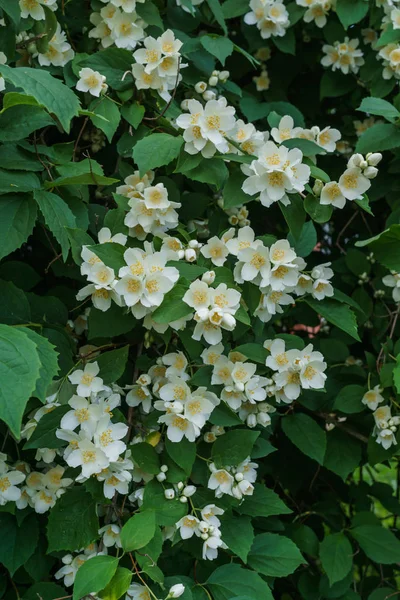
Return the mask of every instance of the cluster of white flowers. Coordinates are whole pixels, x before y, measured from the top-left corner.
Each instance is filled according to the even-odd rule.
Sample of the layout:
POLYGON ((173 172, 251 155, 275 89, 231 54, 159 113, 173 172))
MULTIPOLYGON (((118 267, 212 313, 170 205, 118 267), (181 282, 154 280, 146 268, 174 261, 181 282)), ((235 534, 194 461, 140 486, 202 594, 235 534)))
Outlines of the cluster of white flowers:
POLYGON ((373 414, 375 422, 375 426, 373 434, 376 438, 376 442, 381 445, 384 449, 388 449, 393 445, 397 445, 396 433, 397 429, 400 424, 400 416, 392 416, 390 406, 382 406, 376 409, 373 414))
POLYGON ((337 143, 341 138, 341 133, 336 129, 326 126, 322 130, 317 126, 313 126, 309 129, 294 126, 294 121, 292 117, 286 114, 280 121, 277 127, 271 129, 271 135, 275 142, 279 144, 286 140, 295 138, 306 139, 315 143, 327 152, 335 152, 337 143))
POLYGON ((58 465, 48 469, 44 472, 34 471, 28 473, 25 480, 25 484, 21 489, 21 496, 16 502, 18 509, 24 509, 27 505, 34 509, 36 513, 42 514, 46 512, 55 505, 58 498, 65 492, 65 488, 69 486, 73 483, 73 479, 63 477, 65 470, 62 466, 58 465))
POLYGON ((155 174, 151 170, 141 178, 138 170, 125 179, 124 185, 119 186, 115 192, 129 199, 129 203, 130 209, 125 218, 124 224, 129 228, 129 235, 143 241, 149 233, 159 237, 164 237, 165 232, 178 226, 178 214, 175 209, 180 208, 180 203, 170 201, 168 197, 168 189, 161 183, 152 186, 155 174))
MULTIPOLYGON (((123 255, 126 266, 120 267, 117 278, 114 270, 103 263, 94 253, 84 246, 81 254, 84 261, 81 266, 81 273, 86 276, 90 283, 78 292, 77 299, 81 301, 91 295, 94 306, 100 310, 105 311, 110 308, 112 299, 118 306, 128 307, 134 316, 140 320, 148 316, 162 303, 165 294, 171 290, 179 277, 179 271, 174 267, 167 267, 166 263, 171 259, 175 258, 175 253, 166 249, 156 252, 152 244, 144 241, 144 249, 136 248, 128 248, 123 255)), ((103 240, 124 245, 127 237, 122 234, 118 234, 112 238, 103 240)))
POLYGON ((54 576, 57 579, 63 579, 64 586, 69 587, 73 585, 75 580, 76 574, 80 567, 89 559, 100 554, 105 554, 105 552, 98 552, 97 544, 92 543, 87 547, 75 551, 76 555, 68 554, 63 556, 61 560, 64 566, 57 571, 54 576))
MULTIPOLYGON (((144 586, 136 583, 132 583, 129 587, 126 593, 125 600, 151 600, 151 597, 148 586, 144 586)), ((180 583, 174 585, 170 588, 165 600, 173 599, 178 598, 183 594, 185 590, 185 586, 180 583)))
POLYGON ((294 349, 290 350, 285 350, 285 341, 279 338, 274 340, 268 340, 264 342, 264 346, 270 353, 266 360, 266 366, 273 370, 272 380, 274 385, 271 391, 275 397, 277 403, 283 402, 290 403, 299 397, 302 389, 323 389, 327 377, 324 372, 327 366, 321 353, 313 350, 312 344, 308 344, 303 350, 294 349))
POLYGON ((331 9, 335 8, 336 4, 336 0, 296 0, 296 5, 307 8, 304 14, 303 19, 305 23, 310 23, 314 21, 317 27, 322 28, 326 25, 327 21, 327 17, 331 9))
POLYGON ((331 67, 333 71, 339 70, 344 74, 352 73, 357 74, 360 67, 364 64, 363 51, 358 48, 359 44, 359 40, 356 38, 351 40, 346 36, 343 42, 336 41, 333 45, 325 45, 321 48, 326 55, 321 59, 321 64, 326 67, 331 67))
POLYGON ((89 37, 99 41, 104 49, 114 44, 119 48, 124 48, 132 50, 136 47, 138 43, 144 39, 145 35, 144 29, 148 26, 137 14, 135 9, 138 1, 142 3, 146 0, 100 0, 106 5, 98 12, 91 13, 90 22, 94 25, 93 29, 89 31, 89 37))
MULTIPOLYGON (((201 280, 197 279, 190 284, 189 288, 183 297, 183 301, 189 306, 195 310, 194 317, 196 324, 193 334, 193 339, 199 340, 203 337, 208 344, 218 344, 222 339, 222 333, 221 329, 232 331, 236 326, 236 320, 234 316, 240 305, 241 293, 232 288, 228 288, 225 283, 221 283, 215 288, 210 287, 213 277, 212 272, 207 272, 201 280)), ((210 243, 202 248, 203 254, 209 254, 214 257, 219 253, 220 247, 219 245, 212 246, 210 243)), ((214 238, 219 242, 219 238, 214 238)))
POLYGON ((391 288, 393 288, 392 293, 392 297, 395 303, 400 303, 400 274, 395 271, 391 271, 391 275, 386 275, 382 280, 383 284, 391 288))
POLYGON ((245 164, 241 165, 241 169, 247 177, 241 187, 244 192, 252 196, 258 194, 262 205, 268 207, 275 202, 279 201, 286 206, 290 204, 288 194, 299 193, 303 192, 310 177, 310 167, 302 163, 303 155, 299 149, 295 148, 290 150, 284 146, 277 146, 273 141, 268 141, 257 150, 257 158, 249 165, 245 164))
POLYGON ((46 16, 43 6, 50 8, 54 13, 57 9, 57 0, 19 0, 19 5, 21 12, 21 18, 31 18, 37 21, 45 20, 46 16))
POLYGON ((144 48, 135 51, 133 55, 136 62, 132 67, 132 72, 137 89, 152 89, 157 90, 160 95, 164 100, 169 101, 171 97, 169 92, 174 89, 182 78, 179 71, 188 65, 180 63, 181 57, 179 51, 182 45, 180 40, 175 39, 174 33, 170 30, 166 30, 160 37, 156 38, 149 36, 144 39, 144 48))
POLYGON ((3 453, 0 453, 0 506, 4 506, 8 502, 18 502, 21 498, 21 489, 17 486, 25 480, 25 475, 21 470, 10 467, 7 463, 7 455, 3 453))
POLYGON ((94 475, 103 483, 103 490, 106 498, 112 498, 115 490, 126 494, 128 490, 128 485, 132 478, 133 463, 129 458, 131 452, 127 452, 123 459, 121 455, 126 451, 126 444, 122 441, 128 431, 128 426, 123 423, 112 423, 112 410, 119 406, 121 402, 121 394, 113 391, 111 387, 104 385, 103 380, 98 376, 99 368, 97 362, 87 364, 83 370, 76 370, 68 377, 71 383, 76 386, 76 394, 71 397, 68 403, 71 408, 62 418, 60 422, 60 428, 55 432, 58 438, 68 442, 67 446, 63 452, 63 458, 70 467, 82 469, 75 481, 82 482, 94 475))
POLYGON ((353 154, 348 161, 346 169, 337 182, 333 181, 326 183, 319 191, 316 187, 314 190, 320 193, 320 204, 325 205, 331 205, 341 209, 345 206, 347 200, 351 201, 361 199, 363 195, 371 186, 371 180, 377 176, 378 172, 377 166, 382 159, 382 154, 378 153, 368 153, 365 158, 360 154, 353 154))
POLYGON ((383 47, 378 53, 378 58, 382 60, 384 68, 382 74, 383 79, 388 80, 392 79, 393 77, 396 79, 400 79, 400 43, 394 42, 383 47))
POLYGON ((205 365, 213 365, 213 372, 211 381, 212 385, 222 385, 221 399, 234 411, 238 413, 239 417, 251 428, 258 425, 265 427, 271 424, 270 414, 276 409, 266 402, 269 387, 273 382, 268 378, 256 375, 256 365, 246 361, 246 357, 236 352, 231 352, 227 357, 223 355, 224 349, 221 342, 204 350, 201 356, 205 365))
POLYGON ((251 11, 244 15, 244 22, 249 25, 256 25, 260 32, 261 38, 267 39, 272 36, 281 37, 285 35, 286 31, 290 24, 289 18, 289 14, 283 2, 279 0, 250 0, 249 6, 251 11))
MULTIPOLYGON (((50 40, 46 52, 37 54, 39 64, 42 66, 58 66, 63 67, 75 57, 75 53, 70 44, 67 40, 65 32, 61 30, 61 25, 57 23, 56 31, 50 40)), ((44 5, 48 5, 45 1, 44 5)))
POLYGON ((218 554, 218 548, 226 549, 227 547, 221 538, 221 532, 220 530, 221 522, 218 516, 223 515, 225 511, 214 504, 209 504, 199 511, 201 519, 193 515, 188 515, 179 520, 175 526, 179 531, 180 537, 184 540, 192 538, 194 535, 203 540, 202 557, 206 560, 213 560, 217 558, 218 554))
POLYGON ((251 461, 249 457, 237 466, 227 466, 218 469, 214 463, 210 463, 209 466, 211 473, 207 484, 208 488, 214 491, 216 498, 220 498, 225 494, 229 495, 239 500, 248 495, 252 495, 254 491, 253 483, 256 481, 258 464, 251 461))

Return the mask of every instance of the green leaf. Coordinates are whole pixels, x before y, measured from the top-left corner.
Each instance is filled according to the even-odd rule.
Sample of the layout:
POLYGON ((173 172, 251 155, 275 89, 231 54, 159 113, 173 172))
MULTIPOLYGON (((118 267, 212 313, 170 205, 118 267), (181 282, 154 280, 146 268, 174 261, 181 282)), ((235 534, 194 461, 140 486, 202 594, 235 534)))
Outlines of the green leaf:
POLYGON ((74 262, 78 265, 82 264, 81 252, 84 245, 89 246, 93 244, 93 240, 86 232, 81 229, 66 228, 70 242, 72 255, 74 262))
POLYGON ((155 475, 160 472, 160 461, 159 456, 153 447, 153 446, 146 442, 142 442, 137 444, 132 444, 130 447, 132 458, 141 470, 147 473, 155 475))
POLYGON ((318 223, 324 223, 330 220, 333 212, 333 207, 330 205, 321 205, 318 199, 310 194, 305 197, 304 203, 304 210, 308 213, 312 220, 318 223))
POLYGON ((340 476, 343 480, 359 466, 361 459, 361 445, 359 441, 350 437, 349 435, 336 428, 327 434, 327 446, 324 461, 324 467, 340 476))
POLYGON ((36 583, 23 593, 23 600, 38 600, 39 595, 42 600, 53 600, 54 598, 61 597, 66 594, 65 589, 59 585, 49 582, 42 582, 40 583, 36 583))
POLYGON ((344 331, 359 342, 360 339, 358 334, 356 318, 354 313, 346 304, 340 304, 334 300, 326 299, 321 301, 311 298, 306 298, 305 302, 319 314, 331 323, 344 331))
POLYGON ((325 431, 310 417, 302 413, 296 413, 295 415, 283 416, 281 423, 284 433, 299 450, 322 465, 323 463, 327 444, 325 431))
POLYGON ((25 242, 31 234, 36 220, 37 211, 35 203, 30 195, 14 194, 0 197, 0 260, 18 248, 25 242))
POLYGON ((271 533, 263 533, 255 537, 253 544, 248 557, 248 564, 255 570, 266 576, 277 577, 284 577, 294 572, 296 569, 304 560, 298 548, 289 538, 271 533))
POLYGON ((163 301, 159 307, 152 313, 152 317, 155 322, 160 324, 167 323, 177 320, 186 316, 193 312, 193 309, 186 304, 182 299, 188 288, 180 284, 177 284, 165 295, 163 301))
POLYGON ((132 578, 133 574, 129 569, 122 567, 118 567, 113 577, 109 583, 101 592, 100 597, 104 600, 117 600, 126 593, 131 583, 132 578))
POLYGON ((19 438, 22 419, 26 405, 36 386, 36 382, 40 373, 40 362, 35 343, 22 331, 7 325, 0 325, 0 419, 6 423, 14 435, 19 438))
POLYGON ((209 7, 215 19, 220 26, 223 30, 225 35, 228 35, 228 33, 225 21, 223 12, 219 0, 206 0, 209 7))
POLYGON ((400 115, 399 111, 389 102, 380 98, 369 97, 363 99, 360 106, 357 110, 367 113, 381 116, 385 118, 390 121, 398 119, 400 115))
POLYGON ((98 116, 90 117, 94 126, 103 131, 110 143, 111 143, 112 139, 118 128, 121 117, 117 104, 107 97, 103 97, 100 102, 95 98, 89 106, 89 110, 95 113, 98 116))
POLYGON ((214 600, 229 600, 236 597, 241 596, 249 597, 253 599, 273 600, 272 594, 268 585, 258 574, 253 571, 245 569, 236 564, 227 564, 218 567, 212 572, 205 584, 210 590, 214 600))
POLYGON ((305 157, 313 156, 317 154, 324 154, 326 151, 320 146, 314 142, 306 139, 298 138, 291 138, 282 142, 282 146, 283 145, 290 149, 296 148, 300 150, 305 157))
POLYGON ((39 537, 39 529, 38 520, 36 514, 30 514, 24 519, 23 524, 19 525, 17 519, 11 514, 0 512, 0 526, 2 534, 2 542, 0 545, 0 562, 5 568, 9 570, 11 577, 31 557, 35 550, 39 537))
POLYGON ((196 451, 197 447, 195 443, 189 441, 184 437, 179 444, 173 443, 166 437, 165 444, 166 450, 168 454, 175 463, 184 470, 187 476, 190 476, 193 465, 196 458, 196 451))
MULTIPOLYGON (((193 168, 184 171, 184 175, 190 179, 203 183, 207 183, 211 185, 215 185, 218 190, 222 188, 227 180, 229 172, 224 162, 214 157, 214 158, 203 159, 193 168)), ((246 195, 250 201, 252 198, 246 195)))
POLYGON ((36 350, 40 361, 39 376, 36 382, 36 385, 32 395, 45 403, 47 394, 47 390, 53 380, 56 376, 59 370, 58 363, 58 354, 56 351, 54 346, 45 337, 30 329, 24 327, 19 330, 23 331, 36 346, 36 350))
POLYGON ((363 247, 369 245, 371 250, 378 261, 389 269, 396 271, 400 271, 400 257, 398 251, 400 240, 400 225, 395 224, 377 236, 361 241, 355 243, 356 246, 363 247))
POLYGON ((38 205, 44 217, 46 224, 56 239, 60 244, 64 261, 67 259, 70 247, 68 234, 64 227, 74 228, 76 225, 75 217, 67 204, 58 195, 42 190, 35 190, 34 194, 34 198, 38 205))
POLYGON ((356 147, 356 152, 364 154, 368 152, 378 152, 393 149, 400 146, 400 131, 397 126, 392 124, 376 123, 372 127, 367 129, 361 136, 358 141, 356 147))
POLYGON ((368 12, 369 8, 368 0, 337 0, 336 9, 337 14, 341 22, 345 29, 354 24, 359 22, 365 17, 368 12))
POLYGON ((269 354, 265 348, 259 344, 252 343, 248 343, 237 347, 233 350, 236 352, 240 352, 250 360, 264 365, 269 354))
POLYGON ((33 173, 28 172, 26 173, 17 173, 0 169, 0 194, 5 194, 14 192, 19 193, 29 192, 39 188, 41 184, 37 176, 33 173))
POLYGON ((50 112, 57 116, 65 131, 69 134, 70 128, 70 123, 73 117, 78 115, 79 107, 79 101, 75 93, 71 90, 59 80, 51 76, 48 72, 43 69, 35 69, 26 67, 12 68, 5 65, 0 65, 0 71, 5 80, 10 82, 18 88, 23 89, 25 93, 34 97, 40 105, 43 105, 50 112))
POLYGON ((49 448, 53 449, 65 446, 65 441, 62 440, 56 437, 56 432, 60 427, 60 422, 62 418, 71 408, 67 405, 63 405, 55 408, 49 412, 43 415, 30 438, 26 442, 24 446, 24 450, 42 448, 49 448))
POLYGON ((320 98, 321 100, 327 97, 338 97, 346 94, 353 90, 357 84, 353 77, 349 77, 338 71, 333 72, 331 71, 327 71, 322 75, 320 89, 320 98))
POLYGON ((128 105, 123 105, 121 109, 121 114, 124 119, 136 130, 141 123, 145 113, 145 109, 143 105, 135 103, 128 105))
POLYGON ((156 527, 156 521, 155 512, 151 510, 146 510, 140 512, 131 517, 123 527, 121 531, 121 540, 122 546, 125 552, 128 552, 142 548, 151 541, 155 533, 156 527))
POLYGON ((345 578, 352 568, 353 562, 352 558, 353 552, 352 547, 348 539, 342 532, 326 536, 320 545, 320 557, 322 565, 328 577, 330 586, 339 581, 345 578))
POLYGON ((254 538, 254 532, 250 517, 243 516, 241 517, 229 516, 228 518, 223 519, 221 527, 222 538, 232 552, 236 555, 245 563, 247 562, 247 557, 250 551, 254 538))
POLYGON ((234 170, 229 173, 229 176, 223 189, 224 209, 229 209, 238 206, 240 206, 252 200, 253 199, 249 195, 242 191, 242 185, 245 178, 243 174, 240 170, 234 170))
POLYGON ((177 158, 180 152, 181 147, 184 139, 180 136, 176 137, 165 133, 156 133, 149 135, 138 141, 134 147, 132 155, 135 163, 136 163, 142 177, 148 170, 167 165, 177 158))
POLYGON ((379 38, 376 43, 376 48, 380 48, 389 44, 400 40, 400 31, 393 28, 393 24, 390 22, 381 34, 379 38))
POLYGON ((2 298, 2 301, 0 305, 0 322, 5 324, 12 325, 20 324, 29 322, 31 317, 31 312, 29 303, 26 294, 11 282, 7 281, 0 281, 0 290, 2 298))
POLYGON ((368 557, 375 562, 383 564, 394 564, 400 562, 400 542, 391 531, 380 526, 366 525, 361 525, 350 530, 351 535, 357 542, 368 557))
POLYGON ((118 307, 114 302, 107 311, 107 317, 105 318, 104 312, 91 307, 91 309, 88 320, 88 336, 90 340, 104 337, 109 338, 116 337, 122 334, 130 332, 133 330, 137 322, 131 313, 125 313, 123 308, 118 307))
POLYGON ((259 435, 259 432, 242 429, 229 431, 217 438, 212 447, 212 458, 218 468, 222 468, 228 466, 236 466, 250 456, 254 444, 259 435))
POLYGON ((254 492, 252 496, 246 496, 240 506, 236 509, 240 514, 244 514, 256 517, 267 517, 275 515, 288 514, 292 512, 284 503, 276 493, 272 490, 257 482, 254 486, 254 492))
POLYGON ((220 36, 215 36, 207 35, 201 37, 200 41, 202 45, 208 52, 214 56, 220 61, 223 66, 225 65, 226 58, 231 55, 234 49, 233 43, 227 38, 220 36))
POLYGON ((287 238, 291 246, 294 250, 298 256, 305 257, 309 255, 313 250, 317 243, 317 233, 313 224, 312 221, 307 221, 309 222, 304 223, 297 241, 290 232, 287 238))
POLYGON ((103 263, 107 266, 111 268, 118 274, 119 269, 127 265, 124 259, 124 255, 126 248, 120 244, 112 242, 105 242, 107 243, 92 245, 88 246, 88 249, 98 256, 103 263))
POLYGON ((362 412, 366 408, 361 401, 366 390, 363 386, 353 384, 342 387, 339 392, 335 399, 334 408, 346 414, 351 414, 358 413, 362 412))
POLYGON ((46 189, 63 186, 72 185, 90 185, 105 186, 120 182, 118 179, 110 178, 104 176, 102 167, 95 161, 91 159, 86 159, 79 162, 70 163, 57 167, 61 177, 51 181, 46 181, 44 185, 46 189))
POLYGON ((44 5, 43 9, 45 13, 45 19, 40 21, 36 21, 34 29, 35 35, 38 36, 42 35, 44 36, 36 40, 36 48, 39 53, 46 53, 49 48, 49 42, 53 37, 56 32, 57 28, 57 19, 55 14, 49 7, 44 5))
POLYGON ((156 516, 156 521, 159 526, 174 526, 176 522, 186 514, 187 514, 187 506, 182 503, 177 499, 171 500, 166 500, 163 486, 154 479, 150 482, 146 484, 144 492, 142 510, 147 511, 154 511, 156 516))
POLYGON ((306 216, 303 204, 303 201, 299 195, 293 195, 290 199, 290 204, 286 206, 279 202, 279 206, 282 212, 286 222, 294 239, 298 240, 301 234, 303 226, 306 216))
POLYGON ((98 538, 98 531, 99 527, 98 518, 96 512, 96 502, 88 492, 81 485, 67 490, 57 501, 55 505, 51 510, 49 514, 47 529, 48 547, 48 552, 61 551, 74 551, 78 548, 84 548, 98 538))
POLYGON ((286 34, 282 37, 273 37, 273 42, 280 52, 287 54, 295 55, 296 51, 296 40, 293 28, 291 28, 284 33, 286 34))
POLYGON ((111 556, 100 556, 92 557, 79 567, 75 578, 73 590, 73 600, 78 600, 90 594, 94 594, 106 587, 113 577, 118 567, 118 559, 111 556))
POLYGON ((110 384, 118 381, 123 374, 125 370, 128 358, 129 350, 129 345, 103 353, 92 362, 97 362, 100 369, 99 375, 103 380, 105 384, 110 384))
POLYGON ((27 151, 15 144, 8 143, 0 146, 0 163, 3 169, 22 171, 43 171, 43 165, 27 151))
POLYGON ((19 4, 16 0, 0 0, 0 8, 9 16, 16 26, 19 26, 20 20, 20 16, 21 12, 19 4))
POLYGON ((239 16, 243 15, 248 12, 249 8, 249 4, 248 4, 247 0, 226 0, 222 5, 222 12, 225 19, 235 18, 239 16))

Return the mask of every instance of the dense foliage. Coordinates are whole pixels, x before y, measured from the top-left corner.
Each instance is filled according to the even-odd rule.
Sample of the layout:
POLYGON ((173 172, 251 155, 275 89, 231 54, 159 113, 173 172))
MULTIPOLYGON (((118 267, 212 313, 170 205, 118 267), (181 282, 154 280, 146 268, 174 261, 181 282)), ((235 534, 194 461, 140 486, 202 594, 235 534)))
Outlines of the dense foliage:
POLYGON ((400 2, 393 0, 0 0, 0 433, 0 598, 138 600, 178 598, 185 600, 337 599, 350 600, 395 598, 400 582, 399 498, 400 332, 400 129, 400 2))

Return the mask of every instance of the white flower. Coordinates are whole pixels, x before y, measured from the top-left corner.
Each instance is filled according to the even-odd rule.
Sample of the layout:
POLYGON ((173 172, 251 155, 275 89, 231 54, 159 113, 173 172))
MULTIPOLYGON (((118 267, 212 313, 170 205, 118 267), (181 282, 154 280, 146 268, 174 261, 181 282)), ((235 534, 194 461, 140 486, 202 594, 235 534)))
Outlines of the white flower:
POLYGON ((61 29, 60 23, 57 23, 57 27, 55 33, 49 42, 47 52, 38 54, 38 61, 41 66, 50 66, 50 65, 63 67, 74 58, 75 54, 67 40, 66 35, 61 29))
POLYGON ((205 365, 215 365, 218 360, 221 356, 223 354, 224 350, 223 344, 220 343, 214 346, 211 346, 205 349, 200 355, 205 365))
POLYGON ((143 21, 137 18, 136 12, 129 13, 131 14, 123 13, 116 13, 112 21, 112 34, 115 44, 119 48, 134 49, 139 41, 140 41, 144 38, 143 21))
POLYGON ((263 39, 267 39, 272 36, 276 36, 280 37, 285 35, 286 29, 290 24, 289 15, 283 3, 275 0, 250 0, 250 4, 251 12, 245 14, 244 20, 247 25, 257 25, 257 27, 260 31, 260 34, 263 39))
POLYGON ((21 490, 16 486, 25 480, 25 474, 19 471, 15 470, 16 471, 7 471, 0 474, 0 506, 4 505, 10 501, 17 501, 21 496, 21 490))
POLYGON ((195 309, 196 311, 203 308, 208 308, 210 302, 211 294, 211 290, 207 284, 199 280, 195 280, 190 284, 189 288, 183 297, 183 301, 191 307, 195 309))
POLYGON ((42 4, 44 3, 37 0, 19 0, 19 5, 21 12, 21 18, 25 18, 32 17, 32 19, 39 21, 45 19, 45 13, 42 4))
POLYGON ((215 236, 208 240, 206 245, 202 246, 200 251, 205 258, 209 258, 214 265, 219 266, 223 266, 229 253, 228 249, 225 243, 215 236))
POLYGON ((80 78, 76 85, 76 88, 78 91, 87 92, 94 96, 99 97, 101 93, 106 91, 108 87, 106 83, 106 77, 100 74, 100 73, 89 68, 82 68, 79 72, 79 76, 80 78))
POLYGON ((391 274, 383 277, 382 280, 383 284, 389 287, 393 288, 392 296, 395 302, 400 302, 400 273, 396 273, 395 271, 391 271, 391 274))
POLYGON ((167 423, 167 437, 173 442, 180 442, 184 436, 193 443, 200 434, 200 428, 197 426, 182 415, 176 414, 166 414, 159 418, 158 423, 167 423))
POLYGON ((256 284, 261 278, 261 284, 266 285, 269 283, 271 270, 271 265, 269 257, 269 249, 262 244, 262 242, 258 242, 249 247, 241 249, 238 255, 239 263, 237 263, 235 270, 235 280, 239 282, 256 280, 256 284))
POLYGON ((232 488, 234 484, 234 478, 227 470, 223 469, 216 469, 211 475, 208 481, 207 487, 215 492, 215 496, 218 498, 225 494, 232 495, 232 488))
POLYGON ((203 543, 202 556, 203 560, 214 560, 218 555, 218 548, 227 548, 226 544, 221 539, 219 530, 215 530, 213 535, 207 537, 203 543))
POLYGON ((255 373, 256 369, 256 365, 251 363, 244 363, 239 361, 235 362, 233 368, 231 372, 231 378, 234 384, 235 388, 239 391, 244 391, 245 385, 255 373))
POLYGON ((69 554, 63 557, 62 560, 65 566, 61 567, 54 575, 57 580, 63 578, 64 584, 67 588, 68 587, 72 586, 74 582, 76 574, 79 568, 89 557, 84 554, 79 554, 74 558, 69 554))
POLYGON ((392 445, 397 445, 397 441, 395 435, 395 433, 390 429, 384 429, 379 431, 377 435, 376 440, 377 443, 382 445, 382 446, 385 450, 389 449, 392 445))
POLYGON ((381 429, 387 429, 388 427, 388 423, 391 418, 391 411, 390 406, 381 406, 374 411, 373 415, 375 422, 376 426, 381 429))
POLYGON ((336 142, 341 139, 341 134, 338 129, 333 129, 327 126, 317 134, 316 139, 316 143, 328 152, 334 152, 336 148, 336 142))
POLYGON ((322 49, 326 56, 322 57, 321 64, 327 67, 331 66, 333 71, 339 69, 345 74, 352 73, 356 74, 364 63, 363 54, 362 50, 358 49, 359 41, 358 39, 353 39, 351 40, 346 36, 344 42, 340 42, 336 41, 333 46, 331 45, 324 45, 322 49))
POLYGON ((120 549, 122 546, 120 538, 120 527, 114 524, 108 524, 99 529, 98 534, 102 535, 103 543, 106 548, 115 546, 120 549))
POLYGON ((257 91, 259 91, 259 92, 268 90, 271 82, 266 69, 262 69, 259 76, 253 76, 253 80, 256 86, 257 91))
POLYGON ((74 409, 66 413, 62 418, 60 422, 60 428, 73 431, 79 426, 84 431, 91 437, 95 430, 102 413, 100 405, 92 404, 85 398, 74 395, 67 403, 74 409))
POLYGON ((279 123, 278 128, 275 127, 271 129, 271 135, 275 141, 275 142, 280 143, 286 140, 290 139, 295 136, 293 135, 294 131, 294 121, 292 117, 288 115, 282 117, 279 123))
POLYGON ((361 401, 365 405, 372 410, 376 410, 379 404, 383 402, 385 398, 381 394, 382 390, 378 384, 374 388, 367 391, 364 395, 361 401))
POLYGON ((361 198, 364 193, 371 187, 371 183, 369 179, 364 176, 362 171, 359 167, 354 167, 346 170, 339 179, 339 187, 344 197, 349 200, 353 200, 361 198))
POLYGON ((188 365, 188 362, 185 356, 182 352, 174 352, 164 355, 162 358, 162 363, 168 366, 166 373, 166 377, 170 377, 172 376, 179 377, 185 380, 189 379, 189 375, 185 372, 188 365))
POLYGON ((332 181, 325 184, 322 189, 319 201, 321 205, 331 205, 341 209, 346 205, 346 199, 342 192, 341 188, 337 182, 332 181))
POLYGON ((219 520, 217 515, 222 515, 225 511, 214 504, 209 504, 204 507, 201 511, 201 515, 203 520, 207 522, 210 525, 218 528, 221 524, 220 520, 219 520))
POLYGON ((109 465, 109 460, 103 450, 99 448, 88 439, 84 439, 80 441, 79 440, 77 449, 73 450, 66 459, 67 464, 72 467, 82 467, 82 476, 88 478, 94 474, 99 473, 109 465))
POLYGON ((179 530, 180 535, 182 539, 189 539, 194 535, 199 536, 200 532, 198 527, 200 522, 198 518, 191 515, 187 515, 179 520, 176 524, 176 526, 179 530))
POLYGON ((77 370, 67 377, 73 385, 77 385, 77 389, 76 391, 79 396, 87 397, 94 393, 98 392, 104 389, 103 381, 100 377, 96 377, 100 370, 97 361, 93 363, 90 363, 85 366, 84 370, 77 370))
POLYGON ((101 418, 96 429, 93 436, 94 442, 104 453, 107 458, 112 462, 116 462, 120 454, 122 454, 126 449, 126 444, 120 440, 125 437, 128 431, 128 426, 123 423, 112 423, 107 416, 101 418))

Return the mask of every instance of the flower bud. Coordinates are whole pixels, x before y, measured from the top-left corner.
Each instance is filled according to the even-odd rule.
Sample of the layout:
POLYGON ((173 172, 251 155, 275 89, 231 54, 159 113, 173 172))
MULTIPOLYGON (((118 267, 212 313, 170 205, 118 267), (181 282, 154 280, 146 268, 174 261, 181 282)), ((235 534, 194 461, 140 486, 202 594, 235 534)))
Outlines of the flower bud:
POLYGON ((195 261, 197 257, 195 250, 192 248, 187 248, 185 251, 185 260, 190 263, 195 261))
POLYGON ((372 166, 368 166, 363 172, 363 174, 366 178, 370 179, 374 179, 378 174, 378 170, 377 168, 372 166))
POLYGON ((200 247, 202 245, 195 239, 191 239, 188 244, 189 248, 196 249, 200 247))
POLYGON ((165 472, 161 472, 156 475, 156 477, 157 481, 162 482, 166 480, 166 476, 165 472))
POLYGON ((171 488, 169 489, 164 490, 164 495, 167 500, 171 500, 175 498, 175 493, 174 489, 171 488))
POLYGON ((229 313, 225 313, 223 316, 222 320, 222 324, 224 328, 225 328, 229 331, 231 331, 235 328, 236 324, 236 319, 229 313))
POLYGON ((182 493, 183 493, 183 495, 187 497, 191 497, 196 491, 196 487, 193 485, 187 485, 189 486, 185 486, 182 493))
POLYGON ((203 533, 207 533, 209 530, 209 524, 205 521, 200 521, 199 526, 198 526, 200 531, 203 533))
POLYGON ((226 70, 219 72, 219 80, 224 83, 226 82, 230 75, 230 72, 226 70))
POLYGON ((183 503, 187 503, 188 501, 187 497, 185 496, 181 496, 179 499, 180 502, 183 503))
POLYGON ((189 104, 189 99, 185 99, 181 102, 180 106, 182 110, 187 111, 189 109, 188 102, 189 104))
POLYGON ((243 479, 242 481, 238 483, 238 487, 243 495, 252 495, 254 490, 254 489, 253 485, 249 482, 247 480, 243 479))
POLYGON ((257 423, 257 419, 255 414, 252 414, 248 415, 246 422, 248 426, 248 427, 253 428, 255 427, 257 423))
POLYGON ((207 443, 213 443, 217 439, 216 435, 212 432, 206 432, 203 437, 203 440, 207 443))
POLYGON ((361 164, 364 159, 363 155, 358 153, 357 154, 353 154, 350 158, 347 165, 348 167, 349 168, 360 167, 361 164))
POLYGON ((208 101, 213 100, 216 98, 216 94, 214 91, 210 90, 206 90, 203 94, 202 96, 205 101, 208 101))
POLYGON ((208 539, 209 537, 208 533, 202 533, 200 536, 203 541, 204 539, 204 541, 208 539))
POLYGON ((318 198, 321 194, 322 190, 324 186, 324 183, 320 180, 318 179, 317 178, 313 187, 313 192, 318 198))
POLYGON ((380 162, 382 159, 382 154, 380 153, 368 153, 366 157, 369 166, 371 166, 376 167, 380 162))
POLYGON ((184 486, 183 482, 178 482, 177 485, 178 490, 181 491, 184 487, 184 486))
POLYGON ((235 480, 238 482, 242 481, 244 478, 243 473, 240 472, 235 474, 235 480))
POLYGON ((177 598, 181 596, 184 592, 185 590, 185 586, 182 584, 174 584, 170 589, 168 595, 169 598, 177 598))
POLYGON ((216 276, 215 271, 208 271, 204 273, 201 278, 201 281, 207 283, 207 285, 211 285, 214 281, 216 276))
POLYGON ((168 466, 164 464, 165 465, 161 465, 160 470, 161 472, 166 473, 168 470, 168 466))
POLYGON ((200 81, 196 83, 195 87, 195 91, 200 94, 204 93, 206 91, 207 87, 207 83, 203 81, 200 81))
POLYGON ((234 486, 232 489, 232 493, 231 491, 233 497, 240 500, 243 498, 243 495, 240 490, 238 486, 234 486))

